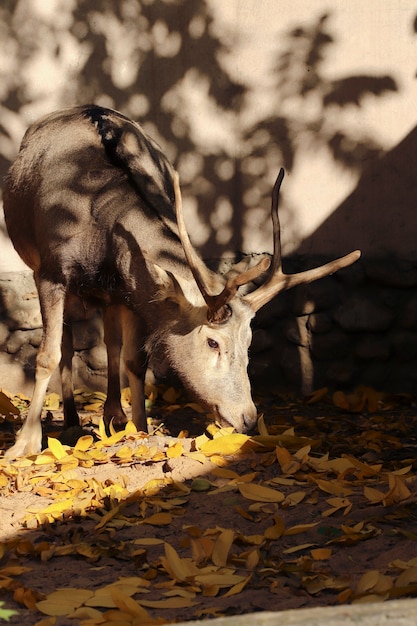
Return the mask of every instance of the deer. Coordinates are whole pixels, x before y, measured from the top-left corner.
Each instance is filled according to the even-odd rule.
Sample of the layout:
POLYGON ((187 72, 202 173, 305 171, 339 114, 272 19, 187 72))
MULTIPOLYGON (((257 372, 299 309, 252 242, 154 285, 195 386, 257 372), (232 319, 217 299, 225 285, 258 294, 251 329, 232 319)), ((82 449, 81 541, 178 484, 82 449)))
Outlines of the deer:
POLYGON ((357 250, 318 267, 290 275, 283 273, 278 212, 279 194, 284 172, 281 167, 273 189, 271 205, 273 255, 263 258, 253 266, 224 276, 209 269, 191 243, 183 213, 179 176, 156 142, 146 134, 141 125, 117 111, 92 104, 72 107, 49 114, 30 126, 23 137, 19 152, 7 174, 3 198, 6 227, 16 251, 33 272, 41 309, 43 333, 36 360, 34 389, 27 416, 13 446, 4 455, 9 459, 40 453, 42 441, 41 415, 45 396, 53 371, 60 365, 65 429, 80 422, 73 397, 71 311, 75 302, 86 307, 98 305, 103 309, 104 336, 108 357, 108 386, 104 414, 106 425, 113 417, 119 424, 127 420, 120 403, 120 361, 124 363, 131 392, 132 420, 138 430, 147 432, 144 389, 145 374, 150 359, 165 359, 184 385, 211 413, 220 425, 232 426, 239 433, 251 432, 257 421, 257 410, 252 398, 248 370, 248 352, 252 336, 251 323, 257 311, 284 290, 322 278, 355 262, 361 253, 357 250))

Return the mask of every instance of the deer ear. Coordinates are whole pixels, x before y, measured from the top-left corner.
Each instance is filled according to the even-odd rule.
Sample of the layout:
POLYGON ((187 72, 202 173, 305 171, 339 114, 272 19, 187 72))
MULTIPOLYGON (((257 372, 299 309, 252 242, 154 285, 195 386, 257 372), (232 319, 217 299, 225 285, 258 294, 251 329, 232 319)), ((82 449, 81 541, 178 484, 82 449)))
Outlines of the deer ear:
POLYGON ((156 264, 152 264, 152 272, 157 283, 160 287, 159 297, 163 300, 168 299, 172 300, 183 306, 191 305, 186 298, 180 285, 173 273, 165 270, 156 264))

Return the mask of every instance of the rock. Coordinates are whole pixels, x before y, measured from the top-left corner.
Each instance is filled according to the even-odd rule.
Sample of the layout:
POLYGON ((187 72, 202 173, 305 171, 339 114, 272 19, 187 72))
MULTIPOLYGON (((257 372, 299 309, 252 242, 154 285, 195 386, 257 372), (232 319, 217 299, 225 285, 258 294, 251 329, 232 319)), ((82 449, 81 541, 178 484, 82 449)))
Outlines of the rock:
POLYGON ((355 355, 362 359, 375 359, 384 360, 388 359, 391 353, 391 346, 385 335, 363 335, 358 340, 355 347, 355 355))
POLYGON ((9 336, 9 329, 6 323, 2 322, 0 322, 0 346, 3 346, 6 342, 9 336))
POLYGON ((16 331, 10 335, 8 340, 6 344, 6 351, 10 354, 14 354, 18 352, 18 351, 24 343, 26 339, 26 332, 21 330, 16 331))
POLYGON ((9 272, 1 274, 0 279, 0 294, 1 308, 6 311, 9 322, 9 327, 13 329, 26 329, 40 327, 42 326, 39 304, 36 288, 33 277, 32 272, 9 272))
POLYGON ((95 316, 88 320, 73 321, 71 324, 72 328, 74 349, 78 351, 83 350, 88 350, 100 344, 103 340, 103 327, 101 313, 96 313, 95 316))
POLYGON ((340 283, 347 286, 359 287, 366 279, 365 268, 361 259, 349 266, 338 271, 333 275, 335 280, 340 283))
POLYGON ((82 360, 91 370, 96 371, 106 371, 107 367, 107 353, 104 344, 93 347, 92 349, 83 351, 79 353, 82 360))
POLYGON ((364 367, 360 370, 360 379, 363 384, 370 386, 377 390, 391 390, 389 384, 391 369, 386 361, 378 360, 366 362, 364 367))
POLYGON ((285 325, 284 334, 287 340, 299 346, 307 346, 309 343, 309 334, 306 328, 307 316, 301 316, 294 319, 288 320, 285 325))
POLYGON ((43 329, 41 328, 37 328, 30 332, 29 338, 30 344, 35 347, 39 347, 39 346, 41 342, 43 333, 43 329))
POLYGON ((333 323, 330 315, 327 312, 311 313, 308 318, 307 327, 311 332, 318 334, 329 332, 333 327, 333 323))
POLYGON ((335 329, 325 334, 321 334, 315 335, 311 342, 310 350, 314 358, 321 360, 338 360, 348 355, 351 350, 351 343, 348 336, 339 329, 335 329))
POLYGON ((326 377, 327 381, 331 384, 345 386, 352 383, 356 371, 354 359, 350 357, 334 362, 326 369, 326 377))
POLYGON ((333 319, 340 325, 343 330, 350 332, 360 332, 369 331, 374 332, 387 330, 393 323, 395 316, 393 312, 379 302, 377 298, 372 298, 368 296, 359 294, 355 294, 333 312, 333 319))
POLYGON ((0 294, 1 308, 7 312, 8 325, 11 330, 22 329, 32 329, 42 327, 42 321, 37 293, 32 272, 10 272, 1 274, 0 281, 0 294))
POLYGON ((289 344, 279 353, 279 362, 281 369, 283 378, 286 384, 290 386, 290 388, 300 391, 302 384, 302 376, 300 356, 300 348, 290 344, 289 344))
POLYGON ((417 330, 417 296, 413 295, 405 304, 403 308, 402 314, 400 320, 400 325, 404 328, 410 330, 417 330))
POLYGON ((396 330, 390 334, 389 339, 394 355, 401 361, 410 361, 416 359, 417 351, 417 334, 409 331, 396 330))
POLYGON ((266 350, 272 347, 274 343, 274 339, 271 333, 264 329, 255 329, 253 332, 252 342, 250 348, 251 354, 257 354, 266 350))
POLYGON ((331 276, 309 284, 298 287, 296 293, 293 309, 293 312, 296 316, 310 314, 319 311, 333 309, 340 301, 342 290, 341 286, 331 276))
POLYGON ((269 328, 274 325, 276 320, 291 316, 295 289, 279 294, 258 311, 254 320, 253 326, 257 328, 269 328))
POLYGON ((417 286, 417 267, 411 261, 395 259, 373 259, 366 263, 365 271, 368 278, 373 282, 384 285, 403 288, 417 286))

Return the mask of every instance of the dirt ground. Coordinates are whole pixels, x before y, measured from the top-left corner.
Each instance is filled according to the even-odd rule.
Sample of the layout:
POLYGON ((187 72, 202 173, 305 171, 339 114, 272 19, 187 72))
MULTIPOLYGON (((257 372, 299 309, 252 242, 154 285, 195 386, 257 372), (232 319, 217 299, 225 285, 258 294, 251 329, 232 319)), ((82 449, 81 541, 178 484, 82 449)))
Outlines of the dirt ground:
MULTIPOLYGON (((257 612, 414 596, 417 592, 416 470, 417 408, 414 398, 403 396, 387 397, 366 389, 357 391, 354 396, 319 394, 311 401, 269 394, 255 398, 264 416, 259 425, 260 434, 251 439, 212 428, 206 437, 200 437, 207 425, 205 417, 180 400, 155 406, 153 424, 164 422, 155 435, 146 439, 128 430, 120 440, 99 441, 98 412, 82 411, 84 426, 82 442, 71 448, 53 442, 44 454, 12 463, 0 462, 1 516, 0 608, 11 624, 56 626, 165 623, 257 612)), ((44 427, 49 437, 59 436, 61 412, 57 409, 44 427)), ((11 443, 14 424, 9 418, 1 424, 1 440, 4 447, 11 443)))

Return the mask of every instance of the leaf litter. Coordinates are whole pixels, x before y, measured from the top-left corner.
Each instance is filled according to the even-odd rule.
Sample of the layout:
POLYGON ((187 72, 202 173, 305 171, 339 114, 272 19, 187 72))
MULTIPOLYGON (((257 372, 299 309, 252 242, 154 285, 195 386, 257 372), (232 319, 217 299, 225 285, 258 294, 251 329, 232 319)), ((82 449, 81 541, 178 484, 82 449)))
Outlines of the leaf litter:
MULTIPOLYGON (((72 443, 60 436, 59 405, 56 396, 47 397, 46 446, 41 454, 8 462, 0 458, 0 496, 5 517, 1 523, 0 598, 10 624, 45 626, 120 624, 160 624, 251 612, 350 602, 381 601, 417 594, 416 469, 416 420, 414 399, 403 396, 390 397, 362 387, 349 395, 319 390, 305 400, 273 395, 259 403, 265 411, 258 423, 258 433, 251 437, 204 422, 204 412, 184 402, 178 389, 150 389, 147 408, 156 407, 163 421, 150 437, 138 432, 130 421, 123 431, 106 433, 100 414, 106 396, 85 390, 76 392, 85 424, 72 443)), ((27 409, 27 398, 0 394, 0 411, 4 416, 1 433, 3 448, 11 444, 14 424, 27 409)), ((129 390, 123 390, 123 403, 129 407, 129 390)))

